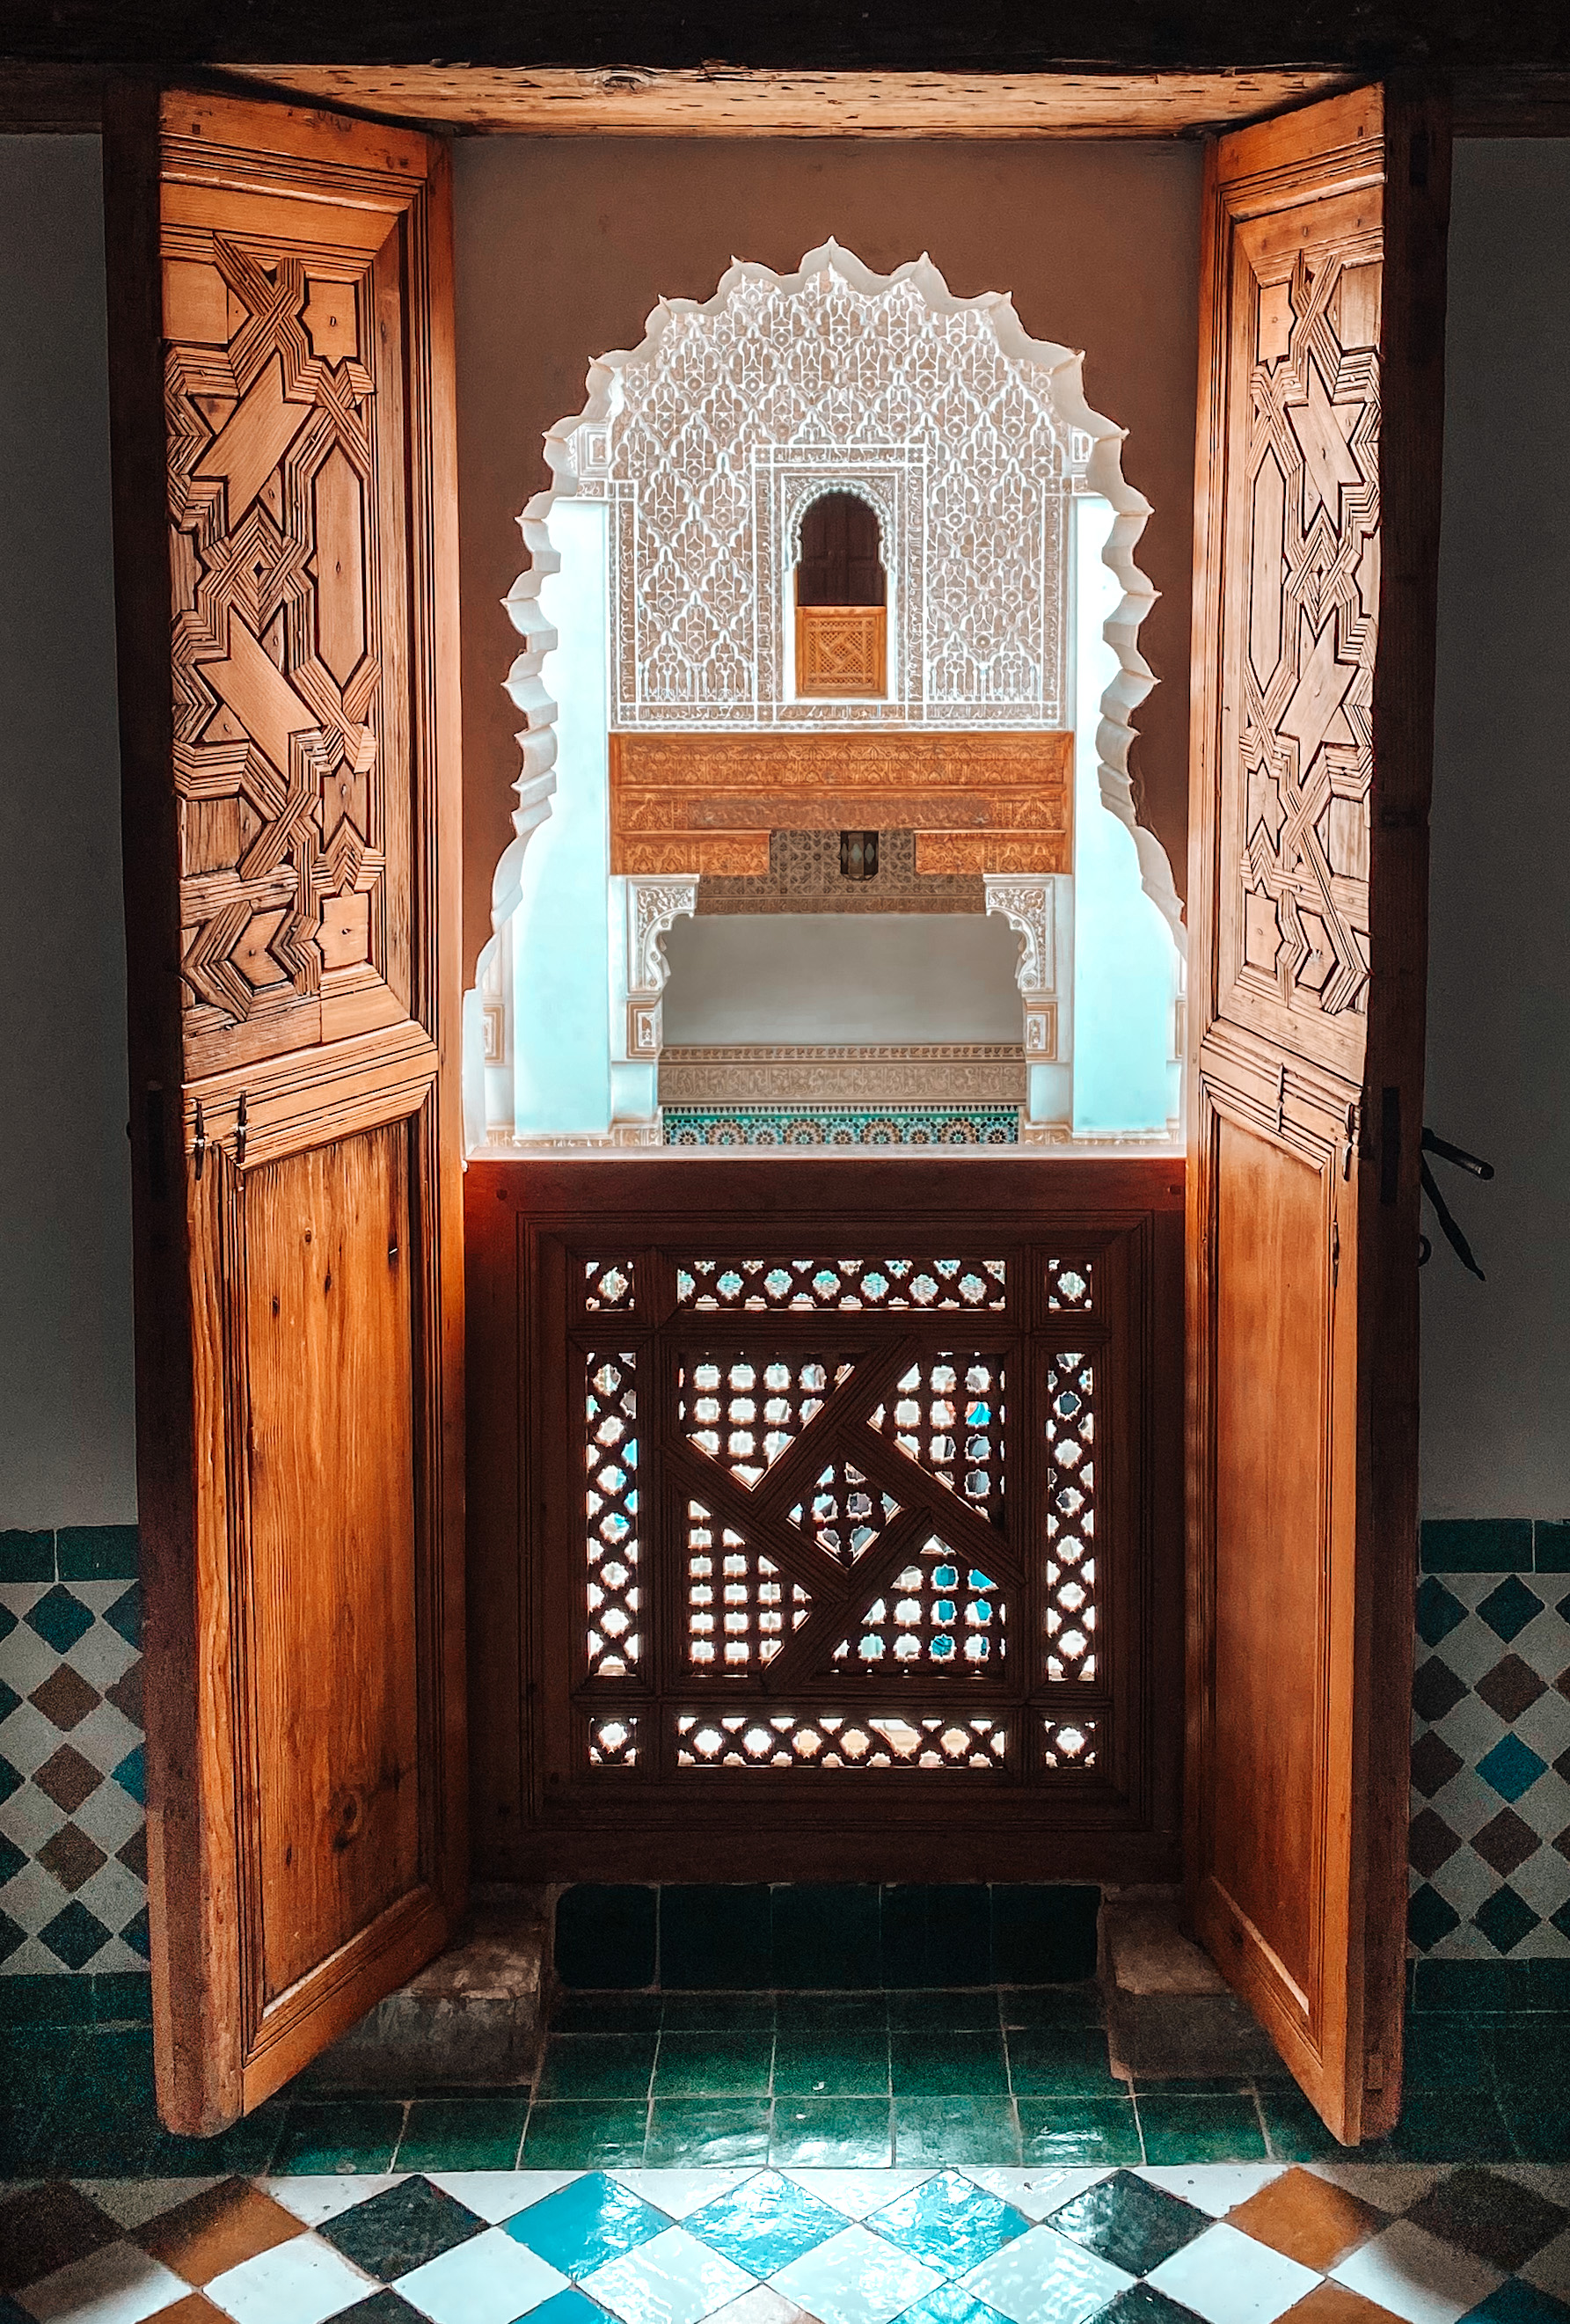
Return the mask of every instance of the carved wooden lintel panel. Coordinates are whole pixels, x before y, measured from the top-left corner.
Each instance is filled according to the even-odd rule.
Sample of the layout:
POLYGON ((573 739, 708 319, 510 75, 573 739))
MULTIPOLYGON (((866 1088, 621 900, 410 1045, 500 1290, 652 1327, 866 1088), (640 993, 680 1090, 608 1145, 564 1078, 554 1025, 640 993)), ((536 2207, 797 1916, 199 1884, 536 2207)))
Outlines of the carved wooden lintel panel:
POLYGON ((900 826, 915 830, 918 872, 1067 872, 1072 866, 1072 736, 1068 733, 903 733, 898 735, 858 732, 814 734, 613 734, 610 745, 612 869, 618 873, 694 872, 753 878, 767 874, 770 831, 900 826))

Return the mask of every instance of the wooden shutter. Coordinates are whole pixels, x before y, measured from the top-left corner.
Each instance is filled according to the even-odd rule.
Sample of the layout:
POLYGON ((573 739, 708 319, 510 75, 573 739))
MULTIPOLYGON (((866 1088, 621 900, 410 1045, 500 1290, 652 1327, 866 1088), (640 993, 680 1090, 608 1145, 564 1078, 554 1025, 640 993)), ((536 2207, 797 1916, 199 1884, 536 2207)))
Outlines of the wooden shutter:
POLYGON ((1374 87, 1223 138, 1212 148, 1205 196, 1197 493, 1191 885, 1193 966, 1188 1301, 1191 1586, 1189 1875, 1197 1928, 1334 2134, 1348 2144, 1388 2129, 1399 2114, 1417 1475, 1418 1154, 1422 1104, 1427 844, 1442 414, 1447 124, 1440 107, 1374 87))
POLYGON ((460 1904, 466 1863, 462 1636, 461 1222, 459 1206, 456 515, 448 180, 445 151, 429 138, 294 106, 131 88, 113 94, 106 133, 135 1234, 139 1492, 146 1602, 150 1871, 159 2107, 172 2129, 210 2133, 255 2104, 440 1948, 460 1904))

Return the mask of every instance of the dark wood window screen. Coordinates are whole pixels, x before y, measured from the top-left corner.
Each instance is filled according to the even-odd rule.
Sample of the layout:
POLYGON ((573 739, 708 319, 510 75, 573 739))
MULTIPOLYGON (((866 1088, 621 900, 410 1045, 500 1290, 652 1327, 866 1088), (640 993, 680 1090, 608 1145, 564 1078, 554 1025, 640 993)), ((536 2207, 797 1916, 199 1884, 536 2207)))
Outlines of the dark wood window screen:
MULTIPOLYGON (((1169 1318, 1155 1314, 1161 1241, 1181 1238, 1175 1216, 1087 1213, 1036 1223, 974 1212, 964 1197, 974 1164, 953 1167, 947 1220, 890 1203, 881 1219, 769 1214, 718 1230, 712 1213, 649 1217, 614 1199, 621 1166, 577 1172, 611 1197, 588 1216, 520 1222, 535 1290, 531 1424, 540 1499, 529 1565, 536 1646, 526 1683, 536 1822, 558 1835, 545 1851, 552 1870, 605 1868, 594 1835, 659 1872, 661 1844, 720 1877, 771 1839, 801 1877, 869 1822, 954 1856, 989 1850, 993 1877, 1051 1849, 1053 1825, 1128 1833, 1151 1822, 1164 1761, 1175 1761, 1179 1704, 1153 1685, 1161 1657, 1150 1629, 1161 1550, 1181 1529, 1177 1462, 1161 1457, 1158 1408, 1179 1379, 1175 1259, 1169 1318)), ((666 1165, 686 1192, 738 1165, 666 1165)))

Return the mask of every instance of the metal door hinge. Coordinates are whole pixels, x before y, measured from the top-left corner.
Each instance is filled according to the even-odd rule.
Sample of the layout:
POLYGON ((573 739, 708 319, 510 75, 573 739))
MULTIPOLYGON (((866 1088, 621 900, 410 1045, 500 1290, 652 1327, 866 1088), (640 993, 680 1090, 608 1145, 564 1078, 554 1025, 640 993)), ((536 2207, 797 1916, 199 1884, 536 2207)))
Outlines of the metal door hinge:
POLYGON ((202 1104, 199 1099, 196 1102, 193 1141, 191 1149, 194 1178, 199 1182, 203 1175, 204 1163, 208 1142, 206 1133, 202 1104))
POLYGON ((1338 1220, 1333 1219, 1331 1242, 1331 1267, 1333 1289, 1338 1286, 1339 1274, 1340 1239, 1338 1220))
POLYGON ((237 1167, 245 1166, 248 1130, 247 1102, 245 1093, 242 1091, 239 1096, 236 1115, 235 1157, 237 1167))

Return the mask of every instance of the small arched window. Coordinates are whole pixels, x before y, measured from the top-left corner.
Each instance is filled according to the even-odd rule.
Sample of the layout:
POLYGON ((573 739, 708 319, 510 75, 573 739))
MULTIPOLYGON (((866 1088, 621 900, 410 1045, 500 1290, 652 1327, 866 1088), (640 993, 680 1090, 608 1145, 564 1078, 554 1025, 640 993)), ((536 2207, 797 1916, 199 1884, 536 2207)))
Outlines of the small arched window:
POLYGON ((886 611, 887 585, 878 512, 856 493, 832 490, 817 496, 803 514, 796 577, 797 693, 807 697, 883 696, 887 689, 886 611))

